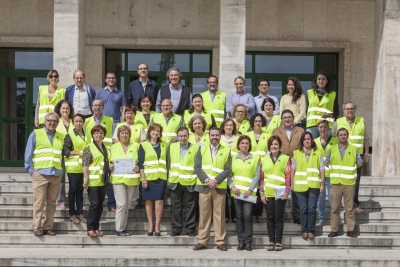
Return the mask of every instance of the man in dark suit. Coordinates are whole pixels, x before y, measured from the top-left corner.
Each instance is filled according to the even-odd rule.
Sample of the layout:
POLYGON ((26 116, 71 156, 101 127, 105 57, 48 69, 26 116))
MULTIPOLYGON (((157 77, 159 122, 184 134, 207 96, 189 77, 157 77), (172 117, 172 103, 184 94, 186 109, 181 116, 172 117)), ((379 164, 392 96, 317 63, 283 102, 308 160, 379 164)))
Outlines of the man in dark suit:
POLYGON ((158 94, 158 83, 148 78, 148 72, 149 74, 148 66, 144 63, 140 63, 138 66, 137 73, 139 74, 139 78, 131 82, 129 86, 128 103, 133 106, 138 110, 140 110, 140 103, 137 102, 142 95, 146 94, 152 97, 154 103, 155 102, 158 94))
MULTIPOLYGON (((274 130, 271 135, 279 136, 282 142, 281 153, 293 157, 293 151, 301 147, 300 138, 304 131, 304 129, 295 125, 294 122, 294 116, 292 110, 284 110, 281 115, 282 121, 282 125, 274 130)), ((296 194, 292 194, 292 217, 295 223, 300 224, 300 210, 297 199, 296 194)))

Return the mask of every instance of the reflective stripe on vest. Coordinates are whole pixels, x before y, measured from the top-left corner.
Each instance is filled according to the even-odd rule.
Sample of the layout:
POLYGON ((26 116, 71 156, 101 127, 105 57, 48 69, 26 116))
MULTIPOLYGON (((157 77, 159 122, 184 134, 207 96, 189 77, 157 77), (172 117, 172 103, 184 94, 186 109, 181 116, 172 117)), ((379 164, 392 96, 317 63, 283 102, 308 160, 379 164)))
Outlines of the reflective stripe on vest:
POLYGON ((164 115, 161 113, 156 113, 153 118, 153 122, 161 125, 163 129, 162 137, 162 141, 167 142, 169 142, 174 139, 177 135, 177 131, 179 128, 181 120, 181 116, 177 115, 178 114, 173 114, 170 118, 167 126, 166 121, 164 115))
MULTIPOLYGON (((110 116, 103 115, 100 125, 106 128, 107 133, 106 134, 103 140, 103 144, 109 149, 111 148, 112 142, 112 133, 113 123, 113 118, 109 117, 110 116)), ((85 132, 86 138, 86 143, 90 143, 93 142, 91 132, 92 128, 96 125, 93 115, 85 121, 86 133, 85 132)))
POLYGON ((278 115, 274 115, 271 120, 267 127, 266 128, 267 138, 267 142, 270 137, 271 137, 273 130, 280 127, 282 121, 280 116, 278 115))
MULTIPOLYGON (((130 127, 127 128, 130 128, 131 132, 130 142, 133 143, 139 144, 141 140, 141 136, 143 127, 143 125, 139 124, 137 125, 135 124, 130 127)), ((120 127, 125 125, 126 127, 126 122, 121 123, 117 124, 115 131, 117 131, 119 127, 120 127)))
POLYGON ((275 188, 285 188, 286 186, 285 172, 289 160, 289 156, 281 154, 278 158, 275 164, 273 162, 269 154, 261 157, 262 169, 264 173, 264 192, 267 197, 275 197, 275 188))
POLYGON ((364 140, 365 128, 364 119, 361 117, 355 117, 353 125, 353 126, 350 130, 350 125, 345 117, 344 117, 337 119, 337 129, 343 128, 347 129, 349 133, 348 142, 357 148, 360 154, 364 154, 364 140))
POLYGON ((171 161, 168 180, 171 183, 179 183, 185 186, 196 185, 197 176, 194 170, 194 165, 197 152, 199 147, 192 143, 191 143, 183 159, 182 160, 180 149, 180 142, 170 144, 170 161, 171 161))
POLYGON ((166 159, 166 154, 168 145, 166 142, 162 142, 159 144, 161 151, 159 160, 153 147, 149 141, 144 141, 141 145, 145 153, 144 166, 144 172, 148 181, 152 181, 158 179, 167 180, 166 159))
POLYGON ((249 136, 251 140, 251 144, 252 148, 251 153, 254 155, 260 156, 260 157, 265 155, 265 154, 268 150, 268 135, 267 133, 263 131, 260 136, 259 139, 259 141, 257 142, 254 135, 254 131, 249 131, 251 132, 247 132, 245 135, 249 136))
MULTIPOLYGON (((93 157, 93 162, 89 166, 89 182, 88 186, 91 187, 103 186, 104 184, 103 180, 104 158, 103 154, 97 148, 94 143, 90 143, 88 146, 93 157)), ((107 151, 107 155, 110 156, 111 154, 110 150, 106 146, 107 151)))
MULTIPOLYGON (((316 126, 321 119, 324 114, 333 113, 335 99, 336 97, 336 92, 333 91, 329 93, 325 93, 320 100, 317 94, 314 89, 307 90, 308 101, 307 118, 306 116, 307 121, 306 126, 307 128, 316 126)), ((332 128, 334 120, 334 118, 325 118, 329 123, 329 128, 332 128)))
POLYGON ((308 162, 304 153, 299 150, 293 151, 293 156, 296 162, 296 170, 294 178, 294 192, 304 192, 311 188, 320 188, 320 170, 319 172, 320 165, 321 153, 319 150, 315 150, 311 151, 308 162))
MULTIPOLYGON (((113 144, 111 148, 111 162, 114 162, 119 159, 126 159, 126 158, 135 160, 135 165, 137 165, 138 159, 138 155, 137 150, 138 152, 139 145, 134 143, 130 143, 125 153, 121 143, 119 142, 120 143, 113 144)), ((128 186, 135 186, 139 185, 140 181, 140 173, 130 173, 118 174, 112 173, 111 178, 111 183, 114 184, 124 184, 128 186)))
POLYGON ((58 102, 64 99, 65 97, 66 89, 64 88, 57 87, 56 91, 55 92, 51 101, 50 100, 49 98, 48 85, 41 85, 43 86, 39 86, 39 107, 38 116, 39 124, 44 124, 46 114, 51 113, 49 112, 54 112, 54 108, 58 102))
POLYGON ((53 142, 51 143, 44 128, 34 130, 35 134, 35 140, 36 144, 35 148, 33 152, 32 160, 34 169, 56 168, 58 170, 62 170, 62 164, 61 166, 62 158, 62 151, 64 143, 65 134, 57 132, 54 133, 53 142))
POLYGON ((357 175, 356 159, 357 155, 357 148, 349 143, 347 146, 343 160, 340 155, 338 144, 332 146, 331 150, 330 167, 331 168, 330 173, 330 184, 354 185, 356 181, 357 175))
MULTIPOLYGON (((82 157, 78 155, 75 155, 71 156, 71 154, 68 158, 64 156, 66 171, 66 173, 82 173, 82 157)), ((73 144, 74 152, 83 152, 83 151, 86 146, 86 142, 80 136, 75 134, 73 130, 69 135, 73 144)))
MULTIPOLYGON (((240 157, 238 158, 234 157, 232 160, 232 164, 231 168, 233 179, 233 183, 236 188, 240 190, 240 192, 244 194, 250 187, 252 182, 254 178, 256 169, 259 162, 259 156, 252 154, 253 158, 248 158, 243 161, 240 157)), ((257 191, 257 185, 253 190, 250 195, 255 196, 257 191)), ((233 191, 231 191, 231 196, 235 195, 233 191)))
POLYGON ((217 127, 220 127, 224 119, 225 115, 226 93, 224 92, 217 91, 213 101, 212 102, 211 96, 208 90, 206 91, 201 93, 201 95, 203 99, 203 105, 207 113, 213 114, 217 127))
MULTIPOLYGON (((321 143, 320 137, 317 138, 313 140, 315 141, 318 151, 319 150, 323 156, 323 159, 325 163, 325 158, 327 154, 327 153, 331 148, 332 145, 338 144, 338 138, 336 137, 331 137, 330 141, 329 142, 325 147, 325 150, 323 147, 321 143)), ((329 178, 330 176, 330 167, 325 166, 325 178, 329 178)))

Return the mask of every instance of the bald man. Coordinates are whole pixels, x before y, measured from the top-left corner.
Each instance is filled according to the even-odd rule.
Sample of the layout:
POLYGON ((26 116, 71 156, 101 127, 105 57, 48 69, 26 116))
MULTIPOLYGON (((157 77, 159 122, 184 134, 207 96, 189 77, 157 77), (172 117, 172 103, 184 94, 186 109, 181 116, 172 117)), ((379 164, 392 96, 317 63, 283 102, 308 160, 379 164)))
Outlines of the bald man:
POLYGON ((162 136, 162 140, 166 142, 170 142, 172 143, 178 141, 177 134, 178 129, 184 126, 183 120, 181 116, 173 113, 173 105, 170 99, 165 99, 161 101, 161 109, 162 113, 158 113, 153 116, 151 123, 157 123, 161 125, 163 129, 162 136))

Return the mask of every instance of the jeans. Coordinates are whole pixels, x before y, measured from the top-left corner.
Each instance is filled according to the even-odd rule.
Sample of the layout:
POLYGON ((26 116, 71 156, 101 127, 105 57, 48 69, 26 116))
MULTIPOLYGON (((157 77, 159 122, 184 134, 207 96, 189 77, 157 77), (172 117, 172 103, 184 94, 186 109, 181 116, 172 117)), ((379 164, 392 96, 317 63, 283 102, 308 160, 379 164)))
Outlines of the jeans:
POLYGON ((69 187, 68 195, 69 213, 70 216, 75 215, 79 215, 83 213, 83 173, 68 173, 69 187), (76 209, 75 207, 76 204, 76 209))
POLYGON ((116 208, 116 203, 114 193, 113 185, 110 183, 108 183, 106 191, 108 199, 107 203, 107 207, 109 211, 112 208, 116 208))
POLYGON ((267 227, 268 231, 269 241, 273 243, 282 243, 282 239, 284 226, 284 220, 285 208, 287 200, 275 199, 275 197, 268 197, 267 200, 266 210, 267 216, 267 227))
POLYGON ((58 207, 60 205, 65 205, 66 203, 66 199, 65 182, 65 173, 63 173, 61 182, 59 192, 56 203, 58 207))
POLYGON ((294 221, 298 221, 296 220, 300 219, 300 210, 298 202, 297 195, 294 193, 292 193, 292 205, 291 212, 293 220, 294 221))
POLYGON ((247 246, 251 246, 252 242, 253 229, 252 214, 254 204, 253 203, 233 198, 234 201, 236 209, 236 228, 238 236, 238 240, 239 244, 244 244, 247 246))
POLYGON ((253 216, 260 216, 260 217, 262 216, 263 208, 263 204, 260 198, 260 193, 258 189, 257 192, 257 199, 256 203, 253 207, 253 216))
POLYGON ((300 208, 300 217, 302 232, 305 233, 314 233, 315 229, 316 217, 316 213, 317 203, 319 195, 320 189, 318 188, 310 188, 305 192, 296 192, 300 208))
POLYGON ((324 222, 325 220, 325 212, 326 204, 325 205, 326 194, 328 197, 328 199, 331 207, 330 189, 330 178, 326 177, 325 178, 325 188, 324 192, 319 195, 317 206, 318 206, 319 220, 319 221, 324 222))
MULTIPOLYGON (((362 166, 358 168, 357 169, 357 177, 356 182, 354 186, 354 199, 353 208, 357 208, 360 204, 358 197, 359 191, 360 181, 363 168, 363 166, 362 166)), ((360 154, 361 158, 363 158, 363 154, 360 154)))

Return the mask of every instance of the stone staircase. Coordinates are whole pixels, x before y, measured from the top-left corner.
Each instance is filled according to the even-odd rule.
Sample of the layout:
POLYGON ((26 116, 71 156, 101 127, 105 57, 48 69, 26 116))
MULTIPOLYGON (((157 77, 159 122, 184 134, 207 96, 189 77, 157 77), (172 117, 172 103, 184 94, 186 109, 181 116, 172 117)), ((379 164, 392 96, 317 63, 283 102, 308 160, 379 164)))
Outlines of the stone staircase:
MULTIPOLYGON (((147 229, 147 222, 144 207, 140 201, 136 209, 129 211, 129 219, 127 230, 133 235, 129 237, 116 237, 114 219, 115 213, 108 211, 105 205, 101 223, 101 229, 106 236, 99 238, 90 238, 86 236, 86 224, 73 224, 69 219, 68 210, 57 210, 55 217, 55 229, 58 237, 35 237, 32 233, 32 204, 33 200, 30 177, 25 173, 1 173, 0 178, 0 247, 97 247, 154 247, 167 248, 176 247, 190 248, 197 243, 197 237, 181 236, 171 238, 170 207, 167 193, 161 227, 162 237, 147 237, 145 233, 147 229)), ((344 235, 334 238, 328 238, 327 234, 331 231, 329 225, 316 228, 316 237, 314 241, 304 241, 301 237, 301 230, 299 225, 292 223, 290 212, 290 201, 287 205, 285 219, 284 238, 283 242, 284 248, 349 248, 396 249, 400 248, 400 239, 397 235, 400 231, 400 179, 362 177, 360 192, 361 205, 366 212, 362 214, 356 214, 356 227, 355 231, 359 234, 359 238, 349 238, 344 235)), ((264 211, 264 224, 254 224, 254 235, 253 248, 265 248, 268 243, 264 211)), ((227 247, 233 248, 237 247, 237 240, 234 223, 227 223, 227 247)), ((347 231, 343 220, 344 215, 342 210, 341 218, 340 235, 347 231)), ((327 203, 326 217, 329 221, 330 215, 329 204, 327 203)), ((88 206, 88 202, 86 192, 84 198, 84 205, 88 206)), ((208 246, 213 247, 212 236, 208 246)))

